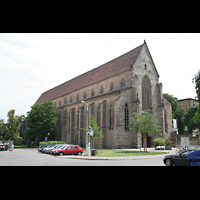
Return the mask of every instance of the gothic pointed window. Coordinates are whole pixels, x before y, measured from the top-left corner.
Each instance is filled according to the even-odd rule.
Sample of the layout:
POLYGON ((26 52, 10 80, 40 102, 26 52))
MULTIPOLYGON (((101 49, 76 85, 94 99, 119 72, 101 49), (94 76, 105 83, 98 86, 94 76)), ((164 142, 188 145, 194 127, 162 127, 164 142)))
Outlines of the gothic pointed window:
POLYGON ((125 126, 125 130, 129 130, 129 110, 127 102, 125 105, 124 113, 125 111, 124 115, 125 113, 124 122, 125 126))
POLYGON ((86 93, 86 92, 84 92, 83 97, 85 100, 87 96, 86 93))
POLYGON ((121 83, 121 88, 124 87, 125 87, 125 82, 124 78, 122 78, 121 83))
POLYGON ((110 91, 114 90, 114 86, 113 81, 110 85, 110 91))
POLYGON ((113 101, 110 105, 110 130, 113 130, 114 128, 114 105, 113 101))
POLYGON ((94 92, 94 87, 91 92, 91 96, 93 97, 95 93, 94 92))
POLYGON ((147 110, 148 108, 151 112, 151 84, 149 78, 145 75, 142 80, 142 110, 147 110))
POLYGON ((103 86, 101 86, 100 89, 100 94, 103 94, 104 92, 103 86))
POLYGON ((76 101, 79 101, 79 94, 77 94, 76 99, 76 101))

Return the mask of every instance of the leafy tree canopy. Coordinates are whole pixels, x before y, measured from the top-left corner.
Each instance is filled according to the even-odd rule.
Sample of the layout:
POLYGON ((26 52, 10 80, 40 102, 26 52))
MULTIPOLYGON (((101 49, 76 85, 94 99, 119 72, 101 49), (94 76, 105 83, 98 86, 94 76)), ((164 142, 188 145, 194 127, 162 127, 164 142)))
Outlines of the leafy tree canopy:
MULTIPOLYGON (((199 103, 200 105, 200 69, 196 75, 195 75, 193 79, 192 80, 194 84, 195 82, 195 87, 197 96, 197 98, 196 96, 197 100, 199 103)), ((199 106, 195 115, 195 119, 199 121, 200 121, 200 106, 199 106)))
MULTIPOLYGON (((142 114, 140 114, 136 112, 133 113, 134 117, 131 117, 131 122, 129 126, 131 129, 135 129, 136 131, 136 133, 140 133, 144 138, 146 141, 147 134, 150 135, 157 135, 155 134, 163 135, 160 132, 160 127, 154 119, 155 115, 155 113, 150 113, 150 110, 144 110, 142 114)), ((144 142, 144 152, 147 147, 147 142, 144 142)))
POLYGON ((20 126, 22 122, 25 118, 25 116, 23 115, 18 116, 16 115, 15 117, 15 111, 14 109, 10 109, 12 110, 8 111, 8 122, 6 123, 5 124, 3 119, 0 120, 0 131, 1 139, 6 140, 14 140, 15 145, 16 144, 20 144, 21 143, 23 139, 18 135, 20 135, 19 130, 20 126))
POLYGON ((37 139, 37 141, 43 141, 45 137, 48 137, 48 140, 52 140, 55 139, 56 125, 57 119, 58 121, 57 114, 59 113, 57 108, 53 105, 53 102, 46 102, 44 103, 36 104, 31 107, 31 111, 27 112, 27 124, 26 137, 31 141, 35 141, 33 140, 37 139), (48 135, 49 132, 49 137, 48 135))

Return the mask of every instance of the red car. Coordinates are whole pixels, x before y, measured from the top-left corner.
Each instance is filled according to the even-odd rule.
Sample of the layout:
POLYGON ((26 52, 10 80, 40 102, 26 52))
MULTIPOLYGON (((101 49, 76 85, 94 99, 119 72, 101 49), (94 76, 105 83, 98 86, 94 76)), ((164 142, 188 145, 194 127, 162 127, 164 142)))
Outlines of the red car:
POLYGON ((54 151, 54 155, 67 155, 71 154, 82 155, 83 151, 83 149, 78 145, 67 145, 69 146, 62 148, 64 149, 58 149, 54 151))

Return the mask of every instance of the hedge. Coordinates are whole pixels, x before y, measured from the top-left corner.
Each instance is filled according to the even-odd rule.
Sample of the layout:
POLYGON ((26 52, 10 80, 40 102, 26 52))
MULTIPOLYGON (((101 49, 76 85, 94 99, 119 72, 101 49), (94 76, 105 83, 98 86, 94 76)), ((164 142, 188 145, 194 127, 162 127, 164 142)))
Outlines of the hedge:
POLYGON ((62 143, 66 144, 66 142, 62 141, 49 141, 47 142, 41 142, 40 141, 39 146, 42 145, 46 145, 57 144, 62 143))

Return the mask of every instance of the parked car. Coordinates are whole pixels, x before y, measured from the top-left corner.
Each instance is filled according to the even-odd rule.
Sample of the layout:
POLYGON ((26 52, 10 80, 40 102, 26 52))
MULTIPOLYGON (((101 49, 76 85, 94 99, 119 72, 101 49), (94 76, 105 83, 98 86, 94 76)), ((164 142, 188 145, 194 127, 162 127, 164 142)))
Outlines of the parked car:
POLYGON ((58 149, 54 151, 54 155, 68 155, 73 154, 78 155, 82 155, 83 151, 83 149, 78 145, 69 145, 61 149, 58 149))
POLYGON ((165 150, 165 146, 157 146, 156 145, 155 150, 165 150))
POLYGON ((48 153, 49 150, 54 148, 55 147, 59 146, 60 145, 64 145, 61 143, 57 144, 53 144, 48 146, 42 150, 42 153, 48 153))
POLYGON ((64 145, 62 144, 56 144, 56 145, 52 147, 47 149, 46 152, 47 154, 51 153, 49 152, 54 149, 58 149, 60 147, 64 145))
POLYGON ((52 148, 58 144, 53 144, 51 145, 46 146, 48 147, 43 148, 42 153, 46 153, 48 150, 48 149, 52 148))
POLYGON ((40 152, 44 149, 42 148, 45 148, 49 145, 40 145, 38 148, 38 152, 40 152))
POLYGON ((174 166, 172 165, 179 166, 190 166, 190 164, 187 158, 187 155, 192 152, 196 151, 196 149, 190 149, 188 150, 187 150, 177 155, 176 154, 170 155, 166 155, 163 160, 164 164, 167 166, 174 166))
POLYGON ((53 148, 48 151, 48 153, 54 155, 55 150, 64 148, 68 146, 68 144, 61 144, 63 145, 59 145, 58 147, 53 148))

